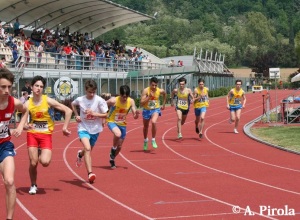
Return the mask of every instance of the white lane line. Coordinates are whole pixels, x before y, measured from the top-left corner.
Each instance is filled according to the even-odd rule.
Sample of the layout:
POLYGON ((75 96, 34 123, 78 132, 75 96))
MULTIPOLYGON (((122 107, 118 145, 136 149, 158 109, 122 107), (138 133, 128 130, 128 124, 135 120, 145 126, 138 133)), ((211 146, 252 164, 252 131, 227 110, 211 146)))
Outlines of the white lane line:
POLYGON ((265 186, 271 188, 286 192, 291 193, 296 195, 300 195, 300 193, 298 192, 293 191, 289 190, 274 186, 264 183, 250 179, 224 171, 208 166, 191 159, 177 152, 173 149, 165 142, 164 137, 172 128, 169 128, 163 135, 163 142, 166 147, 175 154, 182 158, 186 159, 186 160, 196 164, 198 165, 214 171, 240 179, 250 182, 265 186))
POLYGON ((71 167, 67 161, 66 157, 66 153, 69 147, 72 143, 78 139, 79 138, 76 138, 67 145, 63 153, 63 155, 64 161, 67 167, 71 172, 71 173, 84 183, 97 192, 103 196, 119 205, 128 210, 146 219, 152 220, 153 218, 150 217, 132 208, 117 200, 113 198, 107 194, 98 189, 92 185, 86 182, 86 180, 84 179, 75 172, 71 167))

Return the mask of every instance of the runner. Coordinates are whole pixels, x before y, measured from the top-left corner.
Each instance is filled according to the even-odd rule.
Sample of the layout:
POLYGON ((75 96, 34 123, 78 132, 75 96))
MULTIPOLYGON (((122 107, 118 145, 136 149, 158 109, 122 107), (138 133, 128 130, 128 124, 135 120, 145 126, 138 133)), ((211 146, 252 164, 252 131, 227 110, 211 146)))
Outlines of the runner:
POLYGON ((38 191, 37 184, 37 169, 38 163, 41 163, 43 167, 48 167, 50 164, 52 156, 52 134, 54 130, 54 108, 64 113, 65 117, 64 124, 62 129, 63 135, 68 136, 72 133, 68 130, 68 126, 72 115, 72 110, 66 106, 53 99, 48 97, 47 95, 43 95, 43 91, 46 85, 46 80, 41 76, 35 76, 32 80, 31 84, 32 86, 32 97, 24 104, 28 110, 26 111, 25 116, 27 119, 30 114, 30 123, 24 126, 27 131, 27 144, 28 152, 30 163, 29 168, 29 172, 31 183, 29 194, 35 195, 38 191))
POLYGON ((126 85, 122 85, 120 88, 120 96, 110 98, 107 103, 110 109, 107 121, 108 123, 108 127, 114 135, 113 140, 113 145, 111 149, 110 158, 110 163, 112 169, 116 168, 115 161, 116 156, 118 155, 121 150, 123 144, 126 136, 126 125, 127 127, 126 117, 130 110, 132 111, 134 119, 138 119, 139 113, 136 108, 135 103, 133 99, 129 97, 130 93, 130 88, 126 85))
POLYGON ((174 106, 173 100, 176 95, 176 105, 175 109, 177 114, 177 125, 178 139, 181 139, 182 137, 182 128, 181 130, 182 124, 183 126, 185 122, 189 111, 191 101, 192 103, 193 101, 193 94, 190 88, 187 88, 185 87, 186 83, 186 79, 184 78, 180 78, 178 81, 179 85, 179 89, 174 89, 171 94, 171 106, 174 106), (190 100, 191 98, 192 100, 192 101, 190 100))
POLYGON ((95 182, 96 176, 92 171, 92 163, 91 152, 96 143, 99 135, 103 130, 103 121, 107 116, 108 107, 104 99, 97 95, 97 83, 93 80, 87 80, 85 83, 85 89, 86 95, 76 98, 71 104, 73 111, 75 115, 75 118, 78 123, 78 135, 83 146, 83 149, 78 151, 77 154, 76 166, 79 167, 82 165, 82 159, 84 158, 86 168, 88 175, 88 179, 91 184, 95 182), (80 110, 80 114, 78 113, 77 106, 79 106, 80 110))
MULTIPOLYGON (((26 121, 26 117, 24 115, 25 111, 26 111, 21 102, 21 101, 11 96, 12 88, 14 81, 14 76, 7 68, 2 68, 0 71, 0 174, 1 174, 6 192, 5 198, 6 204, 6 219, 8 220, 13 219, 14 212, 16 200, 16 188, 14 182, 15 167, 14 158, 16 154, 14 149, 14 145, 11 141, 11 135, 18 137, 22 133, 23 127, 26 121), (16 129, 9 129, 10 121, 13 115, 15 110, 22 112, 23 116, 19 124, 16 129)), ((4 211, 4 207, 0 208, 5 212, 4 211)))
POLYGON ((151 119, 152 127, 152 144, 153 148, 157 148, 158 147, 155 139, 157 130, 156 124, 158 119, 158 116, 161 116, 161 110, 165 109, 166 98, 166 94, 165 90, 157 88, 158 80, 155 76, 150 79, 150 86, 144 89, 142 93, 141 102, 142 107, 143 105, 143 126, 144 144, 143 149, 146 150, 148 149, 148 130, 150 121, 151 119), (159 102, 160 102, 159 98, 162 94, 163 98, 163 104, 161 108, 159 102))
POLYGON ((245 106, 246 102, 246 98, 245 93, 241 87, 242 85, 242 81, 240 80, 236 80, 235 84, 235 88, 231 89, 228 94, 227 97, 227 109, 231 110, 230 111, 230 116, 229 123, 235 122, 234 131, 234 133, 238 134, 239 133, 238 130, 237 130, 241 115, 241 109, 246 107, 245 106))
POLYGON ((195 121, 196 133, 199 134, 199 138, 202 138, 203 136, 203 131, 205 119, 206 112, 207 108, 209 105, 209 97, 208 93, 209 89, 208 88, 204 86, 205 81, 204 80, 200 78, 198 81, 198 88, 197 86, 194 90, 194 109, 196 118, 195 121), (199 125, 200 122, 200 127, 199 125))

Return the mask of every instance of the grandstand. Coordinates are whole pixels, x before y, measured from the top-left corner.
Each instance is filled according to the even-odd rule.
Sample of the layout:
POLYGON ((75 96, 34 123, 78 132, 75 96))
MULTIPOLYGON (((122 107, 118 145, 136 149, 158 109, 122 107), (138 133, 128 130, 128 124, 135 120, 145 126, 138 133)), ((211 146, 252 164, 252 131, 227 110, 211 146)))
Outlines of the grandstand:
MULTIPOLYGON (((122 45, 121 41, 117 40, 113 42, 96 42, 94 38, 112 29, 125 25, 155 18, 151 16, 138 12, 106 0, 96 1, 69 0, 62 1, 33 1, 29 0, 19 1, 12 0, 4 3, 0 14, 1 24, 9 28, 8 32, 12 34, 13 23, 17 18, 20 23, 20 28, 31 33, 31 44, 29 49, 20 49, 19 58, 15 63, 8 63, 8 67, 16 74, 16 86, 18 90, 23 86, 26 79, 30 79, 36 75, 43 75, 47 80, 47 93, 61 99, 72 98, 78 95, 82 95, 84 91, 84 80, 92 78, 96 80, 99 86, 99 93, 106 92, 117 94, 119 85, 129 84, 132 90, 132 95, 138 96, 142 88, 146 87, 150 77, 157 76, 160 80, 160 87, 165 88, 168 92, 175 86, 178 78, 184 76, 188 76, 188 87, 194 87, 198 77, 204 77, 207 85, 213 89, 220 87, 232 85, 233 77, 224 64, 224 56, 213 54, 202 55, 202 48, 198 54, 195 49, 194 55, 188 57, 183 66, 169 66, 167 62, 142 49, 128 46, 122 45), (68 82, 69 86, 73 88, 71 93, 61 94, 60 81, 68 82), (38 50, 41 40, 46 45, 41 54, 38 50), (36 39, 36 33, 40 33, 40 38, 36 39)), ((12 46, 20 41, 22 46, 26 43, 25 36, 19 35, 9 42, 4 38, 0 43, 0 56, 4 56, 7 62, 12 61, 12 46)))

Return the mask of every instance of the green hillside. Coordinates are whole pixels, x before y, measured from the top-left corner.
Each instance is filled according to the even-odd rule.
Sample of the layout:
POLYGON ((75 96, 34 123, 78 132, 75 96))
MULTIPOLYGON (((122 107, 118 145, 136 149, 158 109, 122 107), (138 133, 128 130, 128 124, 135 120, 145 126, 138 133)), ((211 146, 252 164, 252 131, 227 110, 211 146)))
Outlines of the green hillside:
POLYGON ((163 57, 181 55, 192 55, 195 47, 224 54, 226 55, 226 65, 230 67, 246 66, 257 69, 257 72, 262 72, 270 66, 283 67, 297 67, 299 63, 300 51, 300 1, 296 0, 185 0, 114 0, 112 1, 149 15, 153 15, 158 12, 157 18, 158 19, 122 27, 107 33, 99 38, 108 41, 118 38, 124 43, 134 46, 141 47, 153 53, 159 57, 163 57))

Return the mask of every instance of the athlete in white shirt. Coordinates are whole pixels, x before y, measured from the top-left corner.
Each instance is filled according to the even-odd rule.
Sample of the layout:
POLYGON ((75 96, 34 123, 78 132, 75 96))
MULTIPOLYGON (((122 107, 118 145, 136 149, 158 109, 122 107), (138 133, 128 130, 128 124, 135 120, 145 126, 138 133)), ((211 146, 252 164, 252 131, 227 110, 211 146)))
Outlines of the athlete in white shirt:
POLYGON ((84 158, 85 163, 88 174, 88 178, 90 183, 94 183, 96 176, 92 171, 91 151, 94 147, 100 133, 103 129, 103 119, 107 117, 108 108, 105 100, 96 94, 97 90, 97 83, 93 80, 88 80, 85 84, 86 95, 77 98, 73 101, 71 105, 75 115, 75 118, 78 123, 78 134, 81 142, 83 146, 83 149, 78 151, 76 165, 79 167, 82 163, 82 158, 84 158), (80 109, 80 114, 78 114, 77 107, 78 105, 80 109))

